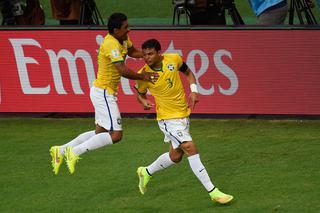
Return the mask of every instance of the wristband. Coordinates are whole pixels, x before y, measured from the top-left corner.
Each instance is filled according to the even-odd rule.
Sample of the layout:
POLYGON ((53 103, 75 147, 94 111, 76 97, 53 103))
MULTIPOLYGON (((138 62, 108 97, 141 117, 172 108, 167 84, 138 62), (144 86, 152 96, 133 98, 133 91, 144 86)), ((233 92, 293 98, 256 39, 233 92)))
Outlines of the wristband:
POLYGON ((191 92, 198 93, 197 85, 194 83, 190 84, 190 86, 191 92))

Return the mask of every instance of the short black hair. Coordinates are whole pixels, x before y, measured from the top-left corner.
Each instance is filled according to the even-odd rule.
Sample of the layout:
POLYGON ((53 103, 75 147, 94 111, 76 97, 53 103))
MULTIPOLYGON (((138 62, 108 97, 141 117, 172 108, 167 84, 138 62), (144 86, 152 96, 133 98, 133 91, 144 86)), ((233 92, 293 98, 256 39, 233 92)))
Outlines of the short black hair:
POLYGON ((127 16, 125 14, 121 13, 113 13, 108 19, 108 29, 109 33, 114 33, 114 28, 120 29, 122 25, 123 22, 127 20, 127 16))
POLYGON ((142 45, 141 48, 144 49, 150 48, 154 48, 157 52, 161 50, 161 46, 159 41, 155 39, 148 39, 150 40, 146 40, 142 45))

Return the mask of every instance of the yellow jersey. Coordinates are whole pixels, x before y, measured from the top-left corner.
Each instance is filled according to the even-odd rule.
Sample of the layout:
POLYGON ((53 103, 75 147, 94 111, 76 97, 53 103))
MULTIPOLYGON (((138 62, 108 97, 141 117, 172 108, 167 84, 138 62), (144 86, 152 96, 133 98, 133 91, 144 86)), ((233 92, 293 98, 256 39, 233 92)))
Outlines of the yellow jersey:
POLYGON ((128 48, 132 48, 132 43, 129 38, 121 44, 117 39, 108 33, 103 42, 100 46, 98 56, 98 68, 97 77, 93 84, 95 86, 102 89, 106 89, 109 94, 113 94, 117 92, 121 76, 120 74, 114 65, 114 63, 120 62, 124 62, 128 52, 128 48))
POLYGON ((159 76, 158 80, 153 84, 150 82, 138 80, 137 79, 135 87, 140 94, 146 94, 148 89, 154 97, 156 104, 157 120, 168 119, 174 119, 187 117, 190 115, 190 111, 181 79, 180 80, 179 68, 183 65, 183 61, 181 57, 177 54, 163 54, 162 67, 160 70, 154 70, 147 65, 143 66, 138 72, 142 72, 143 69, 146 72, 157 72, 159 76))

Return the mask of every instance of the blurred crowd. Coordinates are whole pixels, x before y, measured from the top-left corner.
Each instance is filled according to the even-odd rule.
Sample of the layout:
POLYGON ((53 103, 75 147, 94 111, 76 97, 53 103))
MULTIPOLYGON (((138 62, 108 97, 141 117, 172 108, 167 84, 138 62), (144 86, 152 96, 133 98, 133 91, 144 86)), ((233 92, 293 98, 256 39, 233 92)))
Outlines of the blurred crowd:
MULTIPOLYGON (((173 0, 173 4, 183 7, 187 10, 191 25, 226 25, 226 12, 230 15, 235 24, 244 24, 240 14, 236 7, 235 0, 173 0)), ((294 11, 289 9, 296 9, 288 6, 295 5, 300 14, 306 11, 311 13, 310 9, 315 6, 314 0, 247 0, 253 12, 257 18, 256 24, 261 25, 283 25, 289 13, 293 13, 294 11)), ((320 0, 316 0, 319 7, 320 7, 320 0)))
MULTIPOLYGON (((240 14, 237 10, 234 0, 172 0, 172 3, 175 5, 175 9, 183 7, 188 11, 188 17, 191 25, 226 25, 226 14, 232 15, 232 19, 237 18, 241 19, 240 14)), ((41 25, 45 24, 45 14, 39 0, 0 0, 0 7, 2 15, 2 25, 41 25)), ((53 18, 59 21, 60 25, 71 25, 84 24, 88 25, 95 24, 99 24, 93 18, 92 14, 96 12, 95 0, 50 0, 53 18)), ((320 8, 320 0, 247 0, 257 18, 257 25, 283 25, 290 11, 290 3, 297 1, 302 3, 302 5, 308 8, 313 8, 316 2, 320 8)))
POLYGON ((2 15, 2 25, 41 25, 45 23, 45 15, 43 10, 40 4, 39 0, 27 0, 24 2, 19 1, 21 0, 0 0, 0 7, 2 15))
MULTIPOLYGON (((0 7, 2 15, 2 25, 41 25, 45 24, 45 14, 39 0, 0 0, 0 7)), ((92 13, 95 8, 94 0, 50 0, 53 18, 59 21, 60 25, 93 24, 92 13)))

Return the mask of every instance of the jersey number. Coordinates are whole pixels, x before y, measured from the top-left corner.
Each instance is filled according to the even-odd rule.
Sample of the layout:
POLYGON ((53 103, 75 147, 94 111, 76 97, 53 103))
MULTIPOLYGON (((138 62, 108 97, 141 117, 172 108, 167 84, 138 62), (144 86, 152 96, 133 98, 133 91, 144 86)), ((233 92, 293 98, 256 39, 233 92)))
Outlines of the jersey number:
POLYGON ((166 79, 169 89, 170 88, 174 87, 173 86, 173 83, 171 79, 169 78, 166 79))

